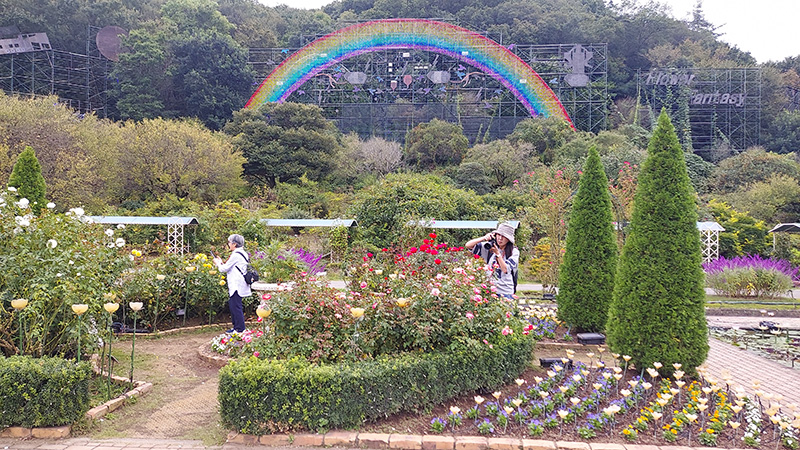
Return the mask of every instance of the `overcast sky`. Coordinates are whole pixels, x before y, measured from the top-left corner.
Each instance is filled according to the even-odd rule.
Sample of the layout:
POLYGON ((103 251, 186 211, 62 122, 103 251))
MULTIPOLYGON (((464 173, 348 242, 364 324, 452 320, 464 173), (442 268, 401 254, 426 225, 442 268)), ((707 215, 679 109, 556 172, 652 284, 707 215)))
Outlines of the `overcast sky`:
MULTIPOLYGON (((718 27, 717 32, 723 34, 720 39, 750 53, 760 62, 779 61, 786 57, 800 55, 800 39, 796 38, 798 26, 797 22, 800 17, 800 0, 703 0, 703 9, 707 20, 718 27)), ((332 2, 330 0, 258 0, 269 6, 285 4, 291 7, 308 9, 319 8, 332 2)), ((672 8, 674 18, 683 19, 689 18, 696 0, 660 0, 672 8)))

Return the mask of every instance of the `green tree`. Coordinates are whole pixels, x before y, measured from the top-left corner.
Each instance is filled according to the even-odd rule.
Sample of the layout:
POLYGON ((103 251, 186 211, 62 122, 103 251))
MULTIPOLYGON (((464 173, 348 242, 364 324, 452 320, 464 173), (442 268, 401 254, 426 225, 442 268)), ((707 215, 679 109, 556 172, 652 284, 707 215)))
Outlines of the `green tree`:
POLYGON ((611 200, 606 176, 596 148, 592 147, 584 167, 573 203, 566 240, 566 251, 559 275, 559 292, 557 298, 559 318, 572 327, 589 331, 600 331, 604 329, 608 316, 608 309, 612 298, 617 260, 617 247, 614 232, 611 200))
POLYGON ((244 184, 241 179, 243 156, 233 148, 228 136, 217 132, 211 132, 196 120, 180 120, 148 119, 139 123, 127 122, 122 129, 122 137, 117 151, 112 182, 118 198, 146 200, 158 199, 168 194, 197 201, 215 202, 238 195, 244 184))
POLYGON ((727 193, 732 192, 742 186, 746 186, 758 181, 763 181, 773 174, 782 174, 800 180, 800 166, 791 155, 782 155, 766 151, 761 147, 753 147, 744 152, 721 161, 711 174, 709 185, 713 193, 727 193))
POLYGON ((18 157, 8 182, 8 186, 13 187, 17 189, 17 196, 28 200, 34 213, 38 215, 46 203, 45 195, 46 189, 46 184, 42 175, 41 166, 32 147, 28 146, 18 157))
POLYGON ((641 371, 655 362, 663 362, 665 373, 672 373, 671 363, 680 363, 689 374, 705 360, 709 349, 704 309, 705 295, 701 259, 700 237, 696 226, 697 216, 694 200, 695 196, 688 177, 682 151, 673 127, 666 112, 662 111, 648 149, 648 156, 644 163, 639 177, 629 235, 623 249, 616 275, 614 292, 606 328, 609 346, 615 352, 631 356, 631 362, 641 371))
POLYGON ((235 112, 232 121, 225 126, 224 131, 234 137, 234 143, 242 152, 247 161, 244 165, 244 175, 256 183, 264 183, 273 188, 278 181, 284 182, 297 179, 304 174, 312 181, 318 181, 328 172, 332 165, 332 159, 340 145, 341 136, 335 126, 322 115, 322 110, 315 105, 292 103, 268 103, 256 109, 247 109, 235 112))
POLYGON ((527 143, 533 145, 533 154, 539 157, 542 162, 549 165, 555 161, 558 149, 568 142, 569 139, 574 137, 574 133, 567 122, 560 118, 551 117, 553 118, 541 118, 527 119, 519 122, 508 139, 512 144, 527 143))
POLYGON ((768 256, 772 242, 767 233, 768 229, 763 221, 757 220, 748 214, 737 211, 725 202, 713 199, 709 201, 708 207, 714 221, 720 224, 726 231, 719 233, 719 255, 728 258, 746 255, 755 255, 768 256))
POLYGON ((768 223, 789 222, 794 222, 800 209, 800 184, 797 179, 780 174, 774 174, 765 180, 756 182, 747 186, 743 186, 735 192, 720 197, 738 211, 745 211, 754 218, 768 223))
POLYGON ((763 141, 767 150, 780 154, 791 153, 800 153, 800 111, 782 111, 769 126, 763 141))
MULTIPOLYGON (((473 193, 454 188, 437 175, 405 174, 389 174, 378 183, 359 191, 349 212, 358 220, 360 237, 366 242, 381 247, 387 247, 394 244, 408 242, 412 233, 406 225, 410 220, 486 220, 497 216, 496 212, 485 205, 481 198, 473 193)), ((442 229, 440 241, 458 245, 473 237, 474 232, 446 232, 442 229)))
POLYGON ((508 140, 496 140, 486 144, 478 144, 468 150, 466 157, 459 168, 458 177, 467 187, 472 188, 477 192, 481 192, 480 188, 473 183, 469 184, 467 175, 475 169, 472 163, 478 163, 482 169, 484 176, 475 181, 488 181, 488 190, 490 191, 504 187, 511 187, 532 164, 531 145, 523 143, 512 145, 508 140), (465 170, 462 176, 462 165, 465 170))
POLYGON ((151 29, 139 29, 131 31, 125 42, 130 50, 120 54, 119 61, 114 67, 111 78, 117 82, 112 84, 109 96, 110 100, 115 102, 119 117, 125 119, 141 120, 147 118, 155 118, 166 114, 163 98, 170 86, 165 67, 167 58, 167 54, 159 31, 151 29))
POLYGON ((461 162, 469 146, 469 142, 459 125, 433 118, 430 122, 419 124, 407 133, 405 143, 405 156, 408 164, 423 170, 431 170, 439 167, 457 165, 461 162))

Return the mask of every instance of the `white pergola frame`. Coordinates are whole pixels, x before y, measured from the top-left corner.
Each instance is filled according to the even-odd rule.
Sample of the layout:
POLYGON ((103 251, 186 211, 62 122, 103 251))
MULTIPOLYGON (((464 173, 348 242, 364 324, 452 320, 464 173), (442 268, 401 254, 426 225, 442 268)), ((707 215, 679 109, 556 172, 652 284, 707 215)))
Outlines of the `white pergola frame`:
POLYGON ((703 263, 708 263, 719 258, 719 231, 726 231, 721 225, 716 222, 710 221, 704 222, 697 222, 697 227, 700 232, 701 238, 703 263))
POLYGON ((183 255, 188 251, 184 238, 184 230, 186 225, 196 225, 200 222, 194 217, 155 217, 133 216, 89 216, 94 223, 110 224, 115 225, 119 224, 128 225, 167 225, 167 235, 168 253, 183 255))

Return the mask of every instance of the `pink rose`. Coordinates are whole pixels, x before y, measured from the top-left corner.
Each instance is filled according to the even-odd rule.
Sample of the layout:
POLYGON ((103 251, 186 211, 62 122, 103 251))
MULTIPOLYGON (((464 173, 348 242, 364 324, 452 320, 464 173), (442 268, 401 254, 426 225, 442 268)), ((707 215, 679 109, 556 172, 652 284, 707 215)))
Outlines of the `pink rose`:
POLYGON ((467 319, 471 319, 470 320, 474 318, 474 314, 471 312, 467 312, 465 315, 467 319))
POLYGON ((260 354, 258 351, 254 351, 253 356, 257 358, 261 355, 260 354))
POLYGON ((364 281, 363 280, 360 284, 360 286, 363 290, 364 289, 367 287, 367 283, 364 281))

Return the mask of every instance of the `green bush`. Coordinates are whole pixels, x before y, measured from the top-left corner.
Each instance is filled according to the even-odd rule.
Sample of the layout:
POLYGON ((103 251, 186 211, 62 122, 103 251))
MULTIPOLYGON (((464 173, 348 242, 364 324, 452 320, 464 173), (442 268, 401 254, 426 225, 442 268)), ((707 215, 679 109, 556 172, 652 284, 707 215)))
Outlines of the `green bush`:
POLYGON ((244 433, 262 434, 293 429, 308 429, 349 428, 399 412, 425 410, 461 394, 499 386, 517 377, 529 362, 535 339, 520 333, 506 336, 492 347, 478 345, 447 352, 404 355, 336 365, 316 365, 299 358, 288 360, 262 360, 254 357, 239 359, 220 370, 219 400, 223 424, 244 433))
POLYGON ((559 317, 569 325, 588 331, 600 331, 604 329, 608 316, 608 308, 612 298, 617 260, 617 248, 607 179, 598 153, 595 147, 591 147, 584 168, 574 200, 566 241, 566 251, 560 272, 559 291, 557 298, 559 317))
POLYGON ((707 285, 721 295, 733 297, 776 297, 792 288, 793 284, 790 277, 778 271, 759 268, 740 267, 719 272, 707 274, 706 279, 707 285))
POLYGON ((34 213, 38 215, 45 206, 46 201, 45 198, 46 184, 42 174, 41 166, 32 147, 27 146, 24 150, 18 157, 11 174, 8 182, 8 186, 17 188, 17 194, 18 198, 26 198, 29 202, 34 213))
POLYGON ((15 356, 7 358, 0 357, 0 422, 0 429, 8 426, 39 427, 59 426, 73 423, 89 409, 89 380, 92 374, 89 365, 84 362, 79 363, 59 358, 34 358, 26 356, 15 356))
POLYGON ((688 374, 705 361, 709 349, 704 307, 705 300, 704 277, 701 266, 700 236, 696 226, 697 216, 694 193, 689 180, 682 151, 673 127, 666 112, 662 112, 648 148, 648 157, 643 165, 635 198, 629 236, 625 243, 616 274, 613 299, 606 328, 609 346, 614 352, 631 356, 631 361, 640 371, 656 362, 664 364, 664 374, 671 372, 672 363, 681 363, 688 374))

